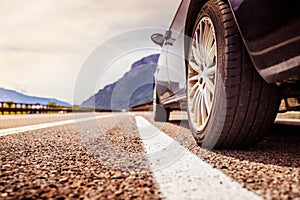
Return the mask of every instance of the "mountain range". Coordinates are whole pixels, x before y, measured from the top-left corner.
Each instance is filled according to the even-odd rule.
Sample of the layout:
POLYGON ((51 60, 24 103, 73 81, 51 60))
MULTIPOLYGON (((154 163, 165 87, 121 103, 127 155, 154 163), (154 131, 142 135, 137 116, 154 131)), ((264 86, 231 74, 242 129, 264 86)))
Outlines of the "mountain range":
POLYGON ((132 64, 130 70, 124 74, 124 76, 117 81, 104 87, 104 88, 99 90, 97 93, 86 100, 80 105, 83 107, 93 107, 104 110, 128 110, 133 106, 145 103, 151 102, 153 97, 153 87, 154 73, 156 69, 159 54, 154 54, 143 58, 137 61, 132 64))
POLYGON ((55 105, 64 106, 71 106, 69 103, 58 100, 54 98, 48 98, 32 96, 26 95, 16 91, 12 90, 4 89, 5 88, 0 88, 0 100, 1 102, 12 101, 16 103, 34 104, 38 103, 46 105, 49 102, 54 102, 57 104, 55 105))

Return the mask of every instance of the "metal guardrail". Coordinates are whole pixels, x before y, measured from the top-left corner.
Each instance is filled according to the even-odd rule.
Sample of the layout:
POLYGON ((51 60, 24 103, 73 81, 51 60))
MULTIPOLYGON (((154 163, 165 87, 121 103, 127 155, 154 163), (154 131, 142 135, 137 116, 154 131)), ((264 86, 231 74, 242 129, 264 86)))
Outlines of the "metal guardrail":
POLYGON ((52 113, 67 112, 71 112, 72 110, 72 108, 70 107, 56 106, 50 106, 37 103, 37 104, 18 103, 12 102, 0 102, 0 114, 28 114, 47 113, 52 113))
POLYGON ((43 114, 50 113, 62 113, 81 112, 103 112, 103 110, 90 108, 78 108, 59 106, 52 106, 40 104, 39 103, 35 104, 20 103, 10 102, 0 102, 0 115, 9 114, 7 115, 14 114, 40 114, 45 113, 43 114))

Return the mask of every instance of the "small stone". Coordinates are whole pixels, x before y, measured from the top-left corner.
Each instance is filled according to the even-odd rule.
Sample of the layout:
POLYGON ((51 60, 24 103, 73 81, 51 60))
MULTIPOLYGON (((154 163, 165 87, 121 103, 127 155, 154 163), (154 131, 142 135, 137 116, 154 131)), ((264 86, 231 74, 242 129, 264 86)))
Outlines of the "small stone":
POLYGON ((246 182, 249 183, 254 183, 256 181, 253 179, 247 179, 246 182))
POLYGON ((3 193, 2 192, 1 197, 7 197, 8 195, 8 193, 3 193))
POLYGON ((122 194, 124 192, 120 189, 118 190, 113 194, 117 195, 117 196, 122 194))
POLYGON ((116 172, 112 177, 113 179, 117 179, 124 178, 124 177, 123 173, 119 172, 116 172))

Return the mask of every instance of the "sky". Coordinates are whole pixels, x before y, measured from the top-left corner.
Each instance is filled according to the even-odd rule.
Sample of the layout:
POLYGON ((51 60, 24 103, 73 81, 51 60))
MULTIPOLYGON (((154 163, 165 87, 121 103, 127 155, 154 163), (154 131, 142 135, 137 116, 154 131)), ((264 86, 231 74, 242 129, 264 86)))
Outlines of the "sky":
POLYGON ((73 95, 75 86, 81 71, 87 61, 95 51, 104 48, 105 44, 112 44, 116 46, 105 51, 109 51, 133 42, 135 34, 147 33, 144 38, 140 37, 139 42, 145 42, 145 47, 153 47, 154 49, 143 51, 136 51, 113 59, 108 71, 106 66, 101 66, 106 72, 100 76, 94 91, 86 91, 74 103, 79 104, 93 93, 105 85, 113 82, 120 78, 125 71, 129 70, 131 63, 145 56, 159 51, 158 47, 151 43, 149 38, 151 34, 148 27, 157 27, 163 30, 168 28, 181 0, 55 0, 14 0, 1 0, 0 19, 0 87, 11 89, 30 95, 46 97, 53 97, 73 104, 73 95), (109 43, 116 39, 125 38, 117 43, 109 43), (147 27, 147 31, 140 31, 147 27))

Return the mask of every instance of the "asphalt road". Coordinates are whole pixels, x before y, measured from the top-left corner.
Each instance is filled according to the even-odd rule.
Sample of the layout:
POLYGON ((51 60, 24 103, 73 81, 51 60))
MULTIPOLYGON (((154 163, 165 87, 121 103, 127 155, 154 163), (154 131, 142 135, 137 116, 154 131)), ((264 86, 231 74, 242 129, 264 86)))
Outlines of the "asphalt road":
POLYGON ((278 119, 273 129, 261 143, 254 147, 244 150, 217 150, 209 151, 202 149, 196 145, 189 131, 185 115, 180 113, 172 113, 171 121, 167 123, 161 123, 153 122, 150 113, 102 113, 95 116, 88 114, 78 114, 74 116, 70 114, 52 115, 0 116, 0 199, 23 199, 38 198, 47 199, 51 198, 58 199, 82 198, 87 199, 261 199, 300 199, 300 124, 298 120, 290 120, 293 125, 289 125, 288 120, 278 119))

